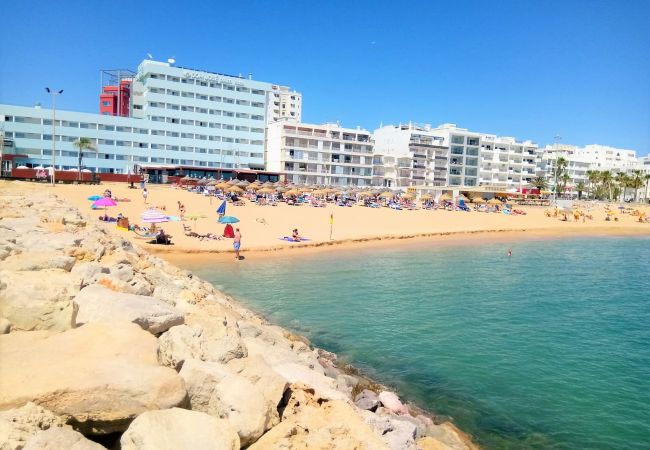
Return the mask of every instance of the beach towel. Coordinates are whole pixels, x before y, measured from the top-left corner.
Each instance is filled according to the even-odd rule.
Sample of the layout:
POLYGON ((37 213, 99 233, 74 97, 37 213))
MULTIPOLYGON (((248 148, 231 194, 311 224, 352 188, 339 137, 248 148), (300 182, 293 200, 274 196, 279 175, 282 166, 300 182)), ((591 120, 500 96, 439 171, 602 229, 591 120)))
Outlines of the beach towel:
POLYGON ((294 242, 296 243, 305 241, 309 241, 312 239, 301 237, 300 241, 294 241, 293 238, 289 237, 290 236, 285 236, 277 239, 289 242, 294 242))

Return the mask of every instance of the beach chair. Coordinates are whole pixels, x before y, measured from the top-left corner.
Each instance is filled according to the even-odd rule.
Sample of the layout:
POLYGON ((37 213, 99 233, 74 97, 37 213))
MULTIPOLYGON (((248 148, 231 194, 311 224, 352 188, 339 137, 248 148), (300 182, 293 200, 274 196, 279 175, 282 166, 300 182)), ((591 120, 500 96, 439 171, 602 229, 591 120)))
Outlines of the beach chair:
POLYGON ((136 236, 136 238, 141 239, 155 239, 158 233, 154 232, 148 232, 142 233, 137 230, 134 229, 133 231, 136 236))

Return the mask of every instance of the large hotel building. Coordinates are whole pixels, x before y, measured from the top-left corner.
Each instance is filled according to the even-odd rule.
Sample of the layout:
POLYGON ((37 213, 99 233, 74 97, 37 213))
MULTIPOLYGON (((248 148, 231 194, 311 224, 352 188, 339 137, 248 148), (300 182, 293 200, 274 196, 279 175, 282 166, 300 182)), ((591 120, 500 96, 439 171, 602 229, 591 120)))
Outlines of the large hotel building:
POLYGON ((90 138, 93 150, 84 152, 83 166, 90 171, 101 174, 129 174, 140 168, 153 175, 152 182, 166 182, 171 175, 230 176, 244 172, 255 172, 262 178, 304 184, 350 186, 371 186, 424 191, 459 190, 482 190, 496 192, 523 192, 538 174, 552 179, 558 157, 567 158, 571 185, 587 182, 587 170, 633 171, 650 172, 650 164, 639 163, 634 151, 596 145, 580 148, 567 145, 542 148, 530 141, 471 131, 449 123, 437 126, 408 124, 382 126, 373 132, 343 127, 338 124, 302 124, 302 95, 288 87, 242 77, 178 67, 174 63, 144 60, 135 71, 101 71, 108 79, 99 94, 99 114, 56 110, 56 130, 53 134, 52 110, 35 107, 0 105, 0 151, 3 155, 0 175, 7 176, 17 166, 50 167, 54 146, 57 170, 78 170, 78 152, 73 143, 81 137, 90 138))
MULTIPOLYGON (((96 173, 128 173, 134 165, 167 168, 174 167, 217 168, 265 170, 264 147, 266 125, 270 122, 282 118, 301 119, 301 95, 286 87, 246 78, 177 67, 169 63, 144 60, 132 78, 119 79, 116 86, 105 86, 100 95, 100 114, 56 110, 56 169, 77 169, 78 152, 72 143, 80 137, 87 137, 93 142, 95 152, 84 152, 84 165, 96 173)), ((52 110, 35 107, 0 105, 0 128, 13 146, 15 152, 27 156, 20 161, 29 167, 38 166, 51 166, 52 154, 52 110)))

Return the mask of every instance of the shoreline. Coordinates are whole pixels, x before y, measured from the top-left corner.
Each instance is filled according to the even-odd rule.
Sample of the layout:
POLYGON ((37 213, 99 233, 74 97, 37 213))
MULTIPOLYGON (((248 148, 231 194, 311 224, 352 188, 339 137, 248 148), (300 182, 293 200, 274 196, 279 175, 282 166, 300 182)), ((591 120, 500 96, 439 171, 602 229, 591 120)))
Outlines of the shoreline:
MULTIPOLYGON (((400 248, 424 244, 438 244, 442 246, 469 245, 477 243, 504 242, 515 242, 543 239, 562 239, 606 237, 650 237, 650 230, 641 229, 636 230, 607 227, 597 228, 592 227, 588 230, 563 230, 559 232, 555 228, 472 230, 448 231, 416 234, 390 235, 334 240, 327 242, 300 243, 290 246, 275 246, 246 248, 245 242, 241 253, 244 258, 254 260, 269 257, 296 257, 309 256, 325 252, 362 250, 367 251, 389 248, 400 248)), ((190 250, 159 246, 151 246, 150 252, 175 264, 193 260, 197 262, 209 257, 211 261, 223 261, 232 259, 233 250, 211 249, 198 249, 190 250)))

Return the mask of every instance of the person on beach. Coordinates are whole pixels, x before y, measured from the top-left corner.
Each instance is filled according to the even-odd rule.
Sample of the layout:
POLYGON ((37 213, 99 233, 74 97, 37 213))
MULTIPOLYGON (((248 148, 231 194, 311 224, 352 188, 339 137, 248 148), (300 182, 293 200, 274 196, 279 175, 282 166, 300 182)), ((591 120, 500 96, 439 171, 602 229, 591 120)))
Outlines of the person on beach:
POLYGON ((181 221, 184 220, 185 208, 184 204, 179 201, 178 202, 178 210, 181 221))
POLYGON ((510 248, 507 253, 507 256, 510 257, 512 256, 512 251, 510 248))
POLYGON ((302 241, 301 240, 301 236, 299 234, 298 229, 294 229, 292 233, 292 237, 293 241, 298 242, 302 241))
POLYGON ((233 246, 235 253, 235 259, 238 260, 240 259, 241 238, 241 233, 239 228, 235 229, 234 237, 233 246))
POLYGON ((144 203, 147 204, 148 191, 147 188, 144 188, 142 192, 143 200, 144 198, 144 203))

